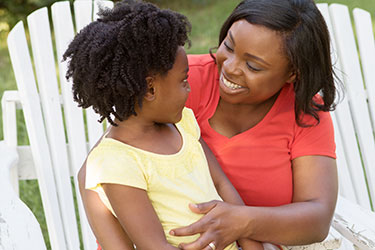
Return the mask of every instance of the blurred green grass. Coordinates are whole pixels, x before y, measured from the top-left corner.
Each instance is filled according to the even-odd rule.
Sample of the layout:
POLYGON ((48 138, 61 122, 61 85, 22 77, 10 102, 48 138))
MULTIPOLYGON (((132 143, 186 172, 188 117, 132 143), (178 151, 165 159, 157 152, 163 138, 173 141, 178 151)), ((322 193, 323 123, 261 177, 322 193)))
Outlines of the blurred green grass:
MULTIPOLYGON (((221 25, 233 9, 241 0, 193 0, 189 1, 169 0, 151 0, 163 8, 169 8, 182 13, 188 17, 192 24, 193 29, 190 37, 192 42, 192 47, 186 52, 192 54, 208 53, 209 48, 216 47, 218 42, 218 36, 221 25)), ((42 228, 48 248, 50 249, 47 230, 37 182, 36 180, 20 181, 20 197, 31 209, 36 216, 42 228)), ((6 43, 7 32, 0 30, 0 99, 5 90, 16 90, 16 84, 10 61, 6 43)), ((339 3, 347 5, 351 11, 354 7, 359 7, 368 11, 372 14, 374 22, 375 20, 375 0, 318 0, 317 3, 339 3)), ((20 145, 28 145, 28 139, 26 130, 23 119, 22 111, 17 111, 18 129, 18 141, 20 145)), ((0 108, 0 141, 3 137, 2 111, 0 108)))

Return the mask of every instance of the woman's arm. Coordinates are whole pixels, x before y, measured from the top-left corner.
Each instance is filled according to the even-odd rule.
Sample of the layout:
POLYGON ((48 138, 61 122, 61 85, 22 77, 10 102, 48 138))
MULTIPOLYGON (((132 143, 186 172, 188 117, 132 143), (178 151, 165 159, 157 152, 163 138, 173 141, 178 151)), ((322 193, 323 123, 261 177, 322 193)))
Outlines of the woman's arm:
POLYGON ((102 184, 104 190, 118 219, 122 226, 126 231, 129 237, 135 244, 138 250, 144 250, 163 249, 168 250, 179 249, 174 247, 167 242, 162 226, 145 190, 133 187, 117 184, 102 184))
POLYGON ((113 249, 124 250, 134 250, 133 244, 123 229, 119 222, 102 202, 97 193, 91 190, 85 189, 86 161, 81 168, 78 174, 78 180, 81 197, 90 226, 93 231, 96 238, 104 250, 109 250, 113 249))
POLYGON ((276 244, 289 245, 302 245, 324 240, 328 232, 336 203, 338 186, 336 164, 333 158, 322 156, 305 156, 294 159, 292 163, 293 173, 293 203, 287 205, 276 207, 262 207, 236 206, 223 202, 214 201, 202 204, 198 204, 197 208, 193 208, 194 211, 200 213, 207 213, 199 221, 187 227, 172 230, 175 235, 190 235, 199 232, 203 232, 198 240, 190 244, 183 244, 184 249, 199 249, 199 246, 206 245, 211 241, 215 241, 219 250, 224 245, 238 238, 249 238, 264 242, 271 242, 276 244))
MULTIPOLYGON (((221 168, 216 158, 208 146, 201 137, 200 142, 205 153, 207 160, 211 176, 213 180, 216 189, 221 198, 226 202, 236 205, 245 205, 242 199, 221 168)), ((238 240, 243 250, 262 250, 263 248, 262 244, 256 241, 255 241, 249 239, 243 238, 238 240)))

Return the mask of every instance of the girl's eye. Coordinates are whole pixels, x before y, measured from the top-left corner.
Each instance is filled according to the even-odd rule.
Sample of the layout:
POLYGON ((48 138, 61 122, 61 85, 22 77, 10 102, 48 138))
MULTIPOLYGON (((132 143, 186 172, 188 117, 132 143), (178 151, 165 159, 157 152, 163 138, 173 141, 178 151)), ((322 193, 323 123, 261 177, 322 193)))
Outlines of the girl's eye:
POLYGON ((224 45, 228 51, 233 52, 234 50, 225 42, 224 41, 224 45))
POLYGON ((246 64, 248 68, 252 71, 257 72, 261 71, 262 70, 253 66, 251 66, 251 64, 247 62, 246 64))

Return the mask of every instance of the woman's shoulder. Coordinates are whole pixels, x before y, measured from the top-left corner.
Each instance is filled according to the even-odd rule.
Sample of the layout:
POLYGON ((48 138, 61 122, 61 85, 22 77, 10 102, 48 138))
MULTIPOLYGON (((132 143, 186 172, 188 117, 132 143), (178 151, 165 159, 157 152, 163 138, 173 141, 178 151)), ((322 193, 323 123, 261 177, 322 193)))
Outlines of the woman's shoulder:
POLYGON ((217 80, 218 82, 218 70, 215 61, 210 54, 206 54, 202 55, 189 55, 188 59, 189 61, 189 74, 188 80, 191 87, 191 91, 188 99, 185 105, 193 110, 197 118, 206 110, 208 106, 216 103, 219 94, 217 80))
POLYGON ((189 54, 188 57, 189 67, 202 67, 211 65, 215 65, 215 61, 211 54, 189 54))

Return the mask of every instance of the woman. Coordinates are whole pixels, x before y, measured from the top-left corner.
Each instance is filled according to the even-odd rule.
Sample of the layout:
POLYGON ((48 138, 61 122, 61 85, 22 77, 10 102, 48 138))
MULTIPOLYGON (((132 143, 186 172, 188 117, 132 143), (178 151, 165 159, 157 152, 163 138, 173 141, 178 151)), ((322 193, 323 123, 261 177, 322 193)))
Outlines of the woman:
MULTIPOLYGON (((224 171, 239 193, 247 206, 235 206, 223 202, 211 201, 191 208, 194 212, 207 214, 190 226, 170 231, 175 235, 189 235, 200 233, 200 238, 194 242, 180 245, 185 249, 222 249, 235 239, 243 238, 283 245, 295 245, 308 244, 322 240, 327 236, 337 197, 337 181, 333 127, 328 111, 332 110, 335 94, 334 77, 330 55, 329 35, 323 18, 312 0, 245 0, 239 4, 226 21, 221 30, 216 56, 198 55, 189 57, 189 81, 192 89, 186 106, 193 109, 201 129, 202 136, 217 158, 224 171)), ((101 203, 96 195, 85 190, 81 184, 81 191, 90 223, 100 242, 104 242, 108 235, 118 235, 117 242, 107 243, 119 247, 122 240, 122 228, 101 203)), ((84 184, 84 167, 80 174, 80 183, 84 184)))

